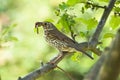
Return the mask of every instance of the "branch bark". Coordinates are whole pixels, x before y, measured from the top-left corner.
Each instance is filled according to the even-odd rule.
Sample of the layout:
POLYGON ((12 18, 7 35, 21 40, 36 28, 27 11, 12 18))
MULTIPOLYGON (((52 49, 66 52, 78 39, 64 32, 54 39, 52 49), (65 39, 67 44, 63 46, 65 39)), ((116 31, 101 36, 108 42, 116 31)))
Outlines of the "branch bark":
POLYGON ((83 80, 96 80, 96 78, 99 73, 100 69, 103 64, 104 59, 105 61, 106 54, 108 51, 107 47, 105 50, 106 51, 104 51, 99 59, 90 70, 86 76, 85 76, 83 80))
POLYGON ((58 54, 57 56, 50 60, 51 61, 43 65, 41 68, 37 69, 36 70, 28 74, 25 77, 22 78, 20 77, 18 78, 18 80, 35 80, 46 73, 52 70, 57 67, 57 65, 67 55, 67 52, 62 52, 58 54), (61 57, 59 57, 61 55, 61 57), (54 64, 53 64, 54 61, 54 64), (62 54, 62 55, 61 54, 62 54), (59 58, 58 57, 59 57, 59 58), (56 60, 57 59, 57 60, 56 60))
POLYGON ((102 52, 99 48, 95 48, 89 47, 89 42, 81 42, 83 43, 79 43, 79 48, 85 51, 89 51, 88 50, 93 52, 97 55, 100 56, 102 52))
POLYGON ((96 80, 117 80, 118 76, 120 72, 120 29, 119 29, 114 41, 113 42, 108 53, 106 58, 105 61, 104 61, 99 73, 99 74, 96 80))
POLYGON ((102 30, 108 17, 111 11, 114 6, 114 2, 115 4, 116 0, 110 0, 109 5, 108 3, 108 7, 106 7, 100 21, 96 29, 96 30, 91 38, 90 43, 89 44, 90 48, 95 48, 97 46, 99 37, 101 32, 102 32, 102 30))
MULTIPOLYGON (((89 43, 88 42, 82 43, 81 42, 79 47, 81 47, 82 45, 83 49, 88 50, 90 50, 97 53, 97 55, 100 55, 99 49, 96 48, 97 43, 98 45, 98 40, 99 36, 102 31, 103 27, 104 26, 109 14, 113 7, 116 0, 110 0, 110 4, 109 2, 108 8, 107 6, 106 9, 105 9, 101 19, 94 34, 93 35, 89 43)), ((59 58, 58 58, 61 53, 59 53, 59 55, 51 60, 49 61, 51 62, 47 63, 40 68, 35 70, 36 71, 34 71, 30 73, 24 77, 22 79, 20 76, 18 80, 34 80, 46 73, 54 69, 55 67, 56 69, 57 64, 62 60, 67 53, 62 53, 63 55, 59 58), (51 64, 54 60, 57 60, 53 63, 55 64, 51 64)), ((100 78, 98 75, 98 80, 100 80, 100 78)), ((101 62, 102 61, 98 62, 101 63, 101 62)), ((93 68, 92 72, 94 70, 93 68)), ((110 80, 108 79, 107 79, 105 80, 110 80)))
POLYGON ((105 50, 100 58, 96 63, 85 77, 84 80, 117 80, 118 76, 120 72, 120 29, 119 29, 117 34, 116 35, 115 40, 113 41, 111 46, 105 50))

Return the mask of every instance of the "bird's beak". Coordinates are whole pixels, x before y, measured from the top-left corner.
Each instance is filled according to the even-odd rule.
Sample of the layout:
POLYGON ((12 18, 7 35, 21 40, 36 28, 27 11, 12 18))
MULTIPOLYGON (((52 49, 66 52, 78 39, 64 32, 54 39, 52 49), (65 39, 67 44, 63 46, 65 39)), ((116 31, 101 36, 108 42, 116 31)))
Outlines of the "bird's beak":
POLYGON ((38 27, 43 26, 43 22, 37 22, 35 23, 35 27, 37 30, 37 34, 39 34, 39 30, 38 27))
POLYGON ((35 28, 37 28, 41 26, 43 26, 43 22, 36 22, 35 24, 35 28))

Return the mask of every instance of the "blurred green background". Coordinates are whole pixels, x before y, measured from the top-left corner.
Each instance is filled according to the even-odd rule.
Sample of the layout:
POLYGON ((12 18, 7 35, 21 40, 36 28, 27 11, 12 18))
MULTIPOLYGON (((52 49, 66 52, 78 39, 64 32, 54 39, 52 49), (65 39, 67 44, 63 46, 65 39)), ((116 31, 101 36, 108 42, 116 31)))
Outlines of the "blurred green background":
MULTIPOLYGON (((62 2, 66 2, 66 0, 0 0, 0 46, 0 75, 2 80, 18 80, 16 79, 20 76, 22 77, 36 69, 40 67, 41 66, 40 62, 46 63, 47 62, 56 55, 58 51, 55 49, 49 46, 48 45, 45 41, 43 35, 43 31, 42 27, 40 30, 40 34, 38 36, 34 30, 35 22, 39 21, 43 21, 47 19, 53 19, 54 21, 58 19, 58 18, 55 14, 55 8, 62 2), (4 33, 4 37, 3 35, 4 33)), ((72 60, 72 55, 67 56, 67 57, 58 64, 59 66, 72 75, 72 77, 73 77, 79 80, 81 79, 95 62, 97 57, 94 54, 95 60, 92 60, 85 56, 86 57, 82 57, 77 54, 74 55, 77 56, 78 60, 72 60), (81 58, 80 60, 78 59, 81 58)), ((69 79, 64 72, 63 72, 58 69, 56 69, 52 71, 39 78, 38 80, 69 80, 69 79)), ((83 18, 91 17, 93 13, 90 11, 88 12, 91 14, 86 17, 84 16, 88 14, 84 14, 83 18)), ((96 16, 98 20, 101 14, 97 14, 100 13, 96 11, 96 16)), ((104 29, 107 30, 108 30, 108 28, 104 29)), ((92 31, 93 32, 94 28, 92 31)))

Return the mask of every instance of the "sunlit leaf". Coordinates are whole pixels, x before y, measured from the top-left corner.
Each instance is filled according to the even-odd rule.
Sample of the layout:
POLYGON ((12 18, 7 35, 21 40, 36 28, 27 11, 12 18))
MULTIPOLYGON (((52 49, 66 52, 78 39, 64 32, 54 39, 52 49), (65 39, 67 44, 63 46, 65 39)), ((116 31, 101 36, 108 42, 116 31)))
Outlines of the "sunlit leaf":
POLYGON ((120 7, 115 7, 114 10, 116 12, 120 12, 120 7))
POLYGON ((81 37, 85 37, 86 35, 84 34, 86 33, 81 31, 80 34, 81 37))
POLYGON ((120 2, 120 0, 117 0, 116 3, 117 4, 119 4, 120 2))
POLYGON ((61 16, 60 20, 58 22, 59 24, 60 22, 67 33, 69 30, 68 20, 67 22, 68 15, 67 14, 63 14, 65 15, 61 16))
POLYGON ((85 2, 87 1, 85 0, 68 0, 67 3, 68 5, 72 6, 78 3, 85 2))
POLYGON ((109 0, 98 0, 104 2, 109 2, 109 0))
POLYGON ((109 23, 110 23, 110 26, 114 29, 120 26, 120 17, 112 16, 109 23))
POLYGON ((34 28, 34 32, 37 33, 37 28, 34 28))
POLYGON ((107 33, 102 37, 105 38, 113 38, 114 36, 114 34, 112 33, 107 33))
POLYGON ((60 16, 60 9, 56 9, 55 12, 56 16, 60 16))
POLYGON ((89 30, 96 27, 98 22, 96 22, 98 21, 94 19, 96 18, 91 18, 93 19, 90 19, 86 21, 87 23, 88 30, 89 30))
POLYGON ((85 24, 86 26, 87 24, 87 29, 90 30, 93 28, 95 28, 98 22, 96 22, 98 21, 94 18, 89 19, 79 18, 74 19, 85 24))
POLYGON ((4 29, 3 30, 1 34, 3 36, 9 32, 15 27, 18 25, 16 24, 12 24, 14 25, 9 26, 4 29))
POLYGON ((62 2, 63 3, 59 5, 59 8, 62 10, 66 9, 67 7, 68 9, 68 5, 66 3, 62 2))
POLYGON ((73 53, 75 54, 70 58, 74 61, 80 62, 80 57, 81 59, 82 54, 75 52, 77 53, 73 53))
POLYGON ((49 18, 47 19, 45 19, 45 21, 52 22, 54 22, 54 20, 49 18))
POLYGON ((18 41, 18 38, 13 36, 11 36, 10 39, 12 41, 18 41))

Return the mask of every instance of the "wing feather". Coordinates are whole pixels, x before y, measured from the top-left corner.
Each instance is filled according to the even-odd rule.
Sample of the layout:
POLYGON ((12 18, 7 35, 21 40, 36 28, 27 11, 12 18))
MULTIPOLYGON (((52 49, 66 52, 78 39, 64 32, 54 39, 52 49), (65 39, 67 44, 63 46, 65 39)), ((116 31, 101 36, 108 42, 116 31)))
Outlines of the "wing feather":
POLYGON ((73 46, 77 43, 76 42, 64 34, 57 30, 50 30, 50 34, 55 37, 57 38, 61 41, 63 41, 67 43, 69 47, 75 47, 73 46))

